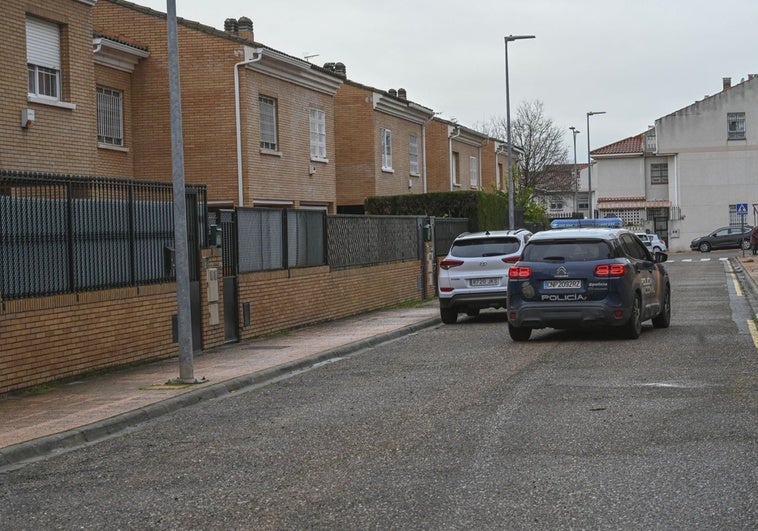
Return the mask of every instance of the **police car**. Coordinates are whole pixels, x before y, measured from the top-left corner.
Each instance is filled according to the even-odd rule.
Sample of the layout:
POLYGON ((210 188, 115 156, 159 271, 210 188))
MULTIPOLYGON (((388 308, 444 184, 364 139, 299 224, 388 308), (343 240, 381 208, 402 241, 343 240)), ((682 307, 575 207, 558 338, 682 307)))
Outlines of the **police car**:
POLYGON ((520 260, 509 269, 507 309, 509 333, 513 341, 525 341, 530 338, 532 330, 544 328, 565 329, 607 327, 618 329, 626 338, 635 339, 641 335, 643 321, 651 320, 654 328, 665 328, 669 326, 671 314, 671 290, 669 276, 662 263, 668 259, 665 253, 652 254, 634 233, 624 229, 622 220, 618 218, 557 220, 551 224, 551 229, 534 234, 524 249, 520 260))

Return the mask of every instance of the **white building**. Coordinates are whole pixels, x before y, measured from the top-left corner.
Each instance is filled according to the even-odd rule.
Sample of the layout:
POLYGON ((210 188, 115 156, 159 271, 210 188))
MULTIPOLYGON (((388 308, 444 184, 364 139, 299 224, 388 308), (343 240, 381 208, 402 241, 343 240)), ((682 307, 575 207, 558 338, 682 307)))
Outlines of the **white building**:
POLYGON ((747 80, 732 87, 730 78, 725 78, 720 92, 656 120, 655 126, 645 132, 593 151, 593 183, 596 187, 595 206, 597 216, 618 215, 630 226, 655 232, 667 242, 671 251, 689 250, 690 241, 719 227, 732 224, 755 224, 758 220, 758 76, 751 74, 747 80), (743 217, 737 214, 737 204, 748 203, 748 215, 743 217))

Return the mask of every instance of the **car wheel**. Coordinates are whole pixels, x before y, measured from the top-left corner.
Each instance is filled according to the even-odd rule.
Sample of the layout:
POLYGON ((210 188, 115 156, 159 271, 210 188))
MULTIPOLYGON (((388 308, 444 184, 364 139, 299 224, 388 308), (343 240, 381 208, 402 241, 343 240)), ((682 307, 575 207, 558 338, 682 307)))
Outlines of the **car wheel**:
POLYGON ((466 311, 467 316, 471 317, 475 317, 479 316, 480 312, 480 309, 472 309, 466 311))
POLYGON ((441 319, 444 324, 454 324, 457 322, 457 318, 458 312, 453 308, 440 308, 440 313, 441 319))
POLYGON ((703 242, 699 244, 699 247, 698 247, 701 252, 710 252, 711 248, 711 245, 707 242, 703 242))
POLYGON ((749 250, 751 249, 751 245, 749 241, 750 240, 742 240, 741 244, 741 248, 744 250, 749 250))
POLYGON ((641 334, 642 329, 641 314, 641 304, 639 295, 635 295, 630 317, 624 327, 624 335, 629 339, 637 339, 641 334))
POLYGON ((662 310, 661 313, 652 319, 653 326, 656 328, 668 328, 670 324, 671 309, 670 292, 670 288, 667 287, 665 291, 662 310))
POLYGON ((513 326, 510 322, 508 324, 509 333, 513 341, 521 342, 522 341, 527 341, 531 335, 532 329, 528 327, 519 327, 513 326))

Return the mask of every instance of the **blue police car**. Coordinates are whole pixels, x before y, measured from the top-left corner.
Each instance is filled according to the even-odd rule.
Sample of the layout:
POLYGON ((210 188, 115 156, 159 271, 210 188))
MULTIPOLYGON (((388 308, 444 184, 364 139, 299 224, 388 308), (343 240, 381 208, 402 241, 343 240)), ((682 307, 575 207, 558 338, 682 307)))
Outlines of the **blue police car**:
POLYGON ((547 328, 564 329, 599 327, 611 327, 620 330, 626 338, 635 339, 641 334, 643 321, 652 320, 653 327, 664 328, 669 326, 671 314, 671 290, 669 276, 662 263, 668 259, 665 253, 652 254, 634 233, 623 228, 623 222, 619 218, 556 220, 551 229, 534 234, 524 249, 520 260, 509 269, 507 309, 509 333, 513 341, 527 341, 533 329, 547 328))

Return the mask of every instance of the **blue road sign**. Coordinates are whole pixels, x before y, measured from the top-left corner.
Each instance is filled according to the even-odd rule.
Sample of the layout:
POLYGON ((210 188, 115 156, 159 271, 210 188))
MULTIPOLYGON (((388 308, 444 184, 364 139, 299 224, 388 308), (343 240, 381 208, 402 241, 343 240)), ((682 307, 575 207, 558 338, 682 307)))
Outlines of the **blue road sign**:
POLYGON ((739 215, 747 215, 748 213, 748 204, 746 203, 740 203, 736 204, 736 213, 739 215))

